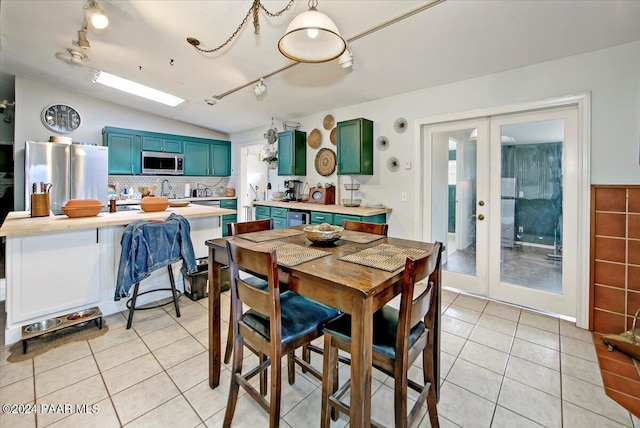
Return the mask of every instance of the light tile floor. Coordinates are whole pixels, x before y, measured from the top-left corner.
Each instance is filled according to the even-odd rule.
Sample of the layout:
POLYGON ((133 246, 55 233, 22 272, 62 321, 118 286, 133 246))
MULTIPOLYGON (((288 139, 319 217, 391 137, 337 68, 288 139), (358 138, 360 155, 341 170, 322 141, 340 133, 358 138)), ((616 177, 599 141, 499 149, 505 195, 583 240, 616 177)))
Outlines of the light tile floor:
MULTIPOLYGON (((37 404, 38 413, 17 415, 0 413, 0 427, 172 427, 219 427, 223 421, 230 375, 229 366, 223 368, 220 387, 212 391, 208 386, 206 298, 195 303, 183 297, 181 301, 181 317, 176 319, 170 307, 136 313, 132 330, 126 330, 124 314, 115 314, 105 318, 109 333, 91 341, 71 343, 28 361, 17 363, 7 363, 8 347, 2 348, 0 358, 0 403, 37 404), (95 412, 69 412, 78 405, 94 405, 95 412)), ((590 334, 567 322, 514 307, 444 290, 443 296, 441 396, 438 408, 442 427, 640 427, 640 421, 605 395, 590 334)), ((284 379, 281 427, 307 427, 319 425, 321 386, 317 380, 298 371, 295 384, 291 387, 284 379)), ((374 370, 373 379, 373 417, 385 426, 393 426, 392 397, 393 380, 374 370)), ((234 427, 267 426, 266 413, 241 391, 233 422, 234 427)), ((224 294, 221 314, 228 317, 229 297, 224 294)), ((333 426, 348 426, 347 417, 343 415, 333 426)), ((429 426, 425 408, 424 415, 418 426, 429 426)), ((313 355, 313 365, 321 366, 321 357, 313 355)), ((339 371, 343 381, 349 375, 346 368, 339 371)), ((227 328, 226 319, 222 328, 224 344, 227 328)), ((415 366, 410 374, 419 376, 420 368, 415 366)), ((249 355, 245 359, 252 365, 257 359, 249 355)))

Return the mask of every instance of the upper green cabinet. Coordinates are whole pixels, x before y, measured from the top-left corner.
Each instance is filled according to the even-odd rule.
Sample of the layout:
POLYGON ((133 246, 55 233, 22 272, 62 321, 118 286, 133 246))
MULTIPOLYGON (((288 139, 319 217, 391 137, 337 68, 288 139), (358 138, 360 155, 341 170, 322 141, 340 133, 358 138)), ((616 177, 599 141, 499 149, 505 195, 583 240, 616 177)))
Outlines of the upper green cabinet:
POLYGON ((143 131, 110 127, 104 127, 103 132, 103 145, 109 146, 109 175, 129 175, 141 173, 141 151, 152 151, 184 154, 184 175, 193 176, 231 176, 231 143, 226 141, 143 131))
POLYGON ((231 176, 231 151, 230 142, 224 141, 212 140, 208 142, 184 141, 184 175, 191 176, 231 176))
POLYGON ((173 153, 183 153, 183 144, 181 140, 177 139, 168 139, 160 137, 150 136, 142 136, 142 149, 145 151, 153 151, 173 153))
POLYGON ((212 170, 210 175, 215 176, 231 176, 231 144, 227 141, 214 141, 211 146, 211 162, 212 170))
POLYGON ((301 176, 306 175, 306 132, 294 130, 282 132, 278 134, 278 175, 290 175, 301 176))
POLYGON ((108 173, 114 175, 127 175, 140 174, 141 164, 141 140, 140 136, 127 133, 122 133, 115 129, 106 127, 103 131, 103 144, 109 147, 108 160, 108 173))
POLYGON ((363 118, 360 118, 337 123, 337 173, 340 175, 344 174, 369 175, 373 175, 373 122, 363 118))

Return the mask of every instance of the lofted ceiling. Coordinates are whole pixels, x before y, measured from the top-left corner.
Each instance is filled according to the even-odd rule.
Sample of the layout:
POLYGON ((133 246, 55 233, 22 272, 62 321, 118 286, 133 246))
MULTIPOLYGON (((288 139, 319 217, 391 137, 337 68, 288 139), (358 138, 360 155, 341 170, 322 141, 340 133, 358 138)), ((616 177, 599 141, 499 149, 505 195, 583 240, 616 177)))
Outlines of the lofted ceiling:
MULTIPOLYGON (((354 59, 353 68, 342 69, 336 60, 321 64, 299 64, 265 79, 268 91, 264 99, 256 100, 252 84, 209 105, 204 101, 253 81, 291 64, 277 49, 277 42, 294 16, 308 9, 307 1, 296 0, 290 10, 277 17, 268 17, 262 10, 259 15, 260 34, 255 36, 251 17, 245 27, 227 47, 215 54, 201 54, 185 41, 190 36, 199 39, 202 47, 211 48, 221 44, 234 32, 252 5, 252 0, 217 1, 163 0, 102 0, 98 2, 110 19, 109 26, 103 30, 88 29, 87 38, 91 45, 83 65, 70 65, 56 58, 55 54, 70 48, 83 24, 83 0, 3 0, 0 4, 0 72, 44 82, 54 86, 225 133, 235 133, 269 123, 272 117, 281 121, 420 89, 640 40, 640 1, 583 0, 448 0, 351 42, 354 59), (91 82, 97 68, 185 98, 186 102, 174 108, 150 102, 91 82)), ((319 0, 318 9, 332 18, 346 40, 424 5, 429 1, 319 0)), ((262 4, 272 13, 284 8, 288 0, 263 0, 262 4)))

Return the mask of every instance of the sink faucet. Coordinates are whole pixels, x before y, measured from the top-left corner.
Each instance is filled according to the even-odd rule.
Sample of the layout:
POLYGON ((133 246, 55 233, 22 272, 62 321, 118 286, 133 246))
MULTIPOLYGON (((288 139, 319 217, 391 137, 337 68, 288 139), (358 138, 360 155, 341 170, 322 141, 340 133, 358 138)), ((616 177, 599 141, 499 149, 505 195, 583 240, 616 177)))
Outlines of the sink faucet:
POLYGON ((163 179, 161 183, 160 196, 165 196, 169 194, 169 190, 171 189, 171 185, 170 187, 169 183, 168 179, 163 179), (167 184, 168 188, 166 195, 164 189, 165 183, 167 184))

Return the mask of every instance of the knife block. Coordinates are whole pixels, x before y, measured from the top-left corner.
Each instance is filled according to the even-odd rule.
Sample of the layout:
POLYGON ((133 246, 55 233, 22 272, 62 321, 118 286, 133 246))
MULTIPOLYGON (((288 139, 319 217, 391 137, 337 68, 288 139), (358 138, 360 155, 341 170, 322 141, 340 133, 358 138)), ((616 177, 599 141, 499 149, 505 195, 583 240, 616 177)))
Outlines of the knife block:
POLYGON ((47 193, 43 193, 39 194, 31 194, 31 217, 38 217, 49 216, 50 208, 50 195, 47 193))

